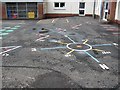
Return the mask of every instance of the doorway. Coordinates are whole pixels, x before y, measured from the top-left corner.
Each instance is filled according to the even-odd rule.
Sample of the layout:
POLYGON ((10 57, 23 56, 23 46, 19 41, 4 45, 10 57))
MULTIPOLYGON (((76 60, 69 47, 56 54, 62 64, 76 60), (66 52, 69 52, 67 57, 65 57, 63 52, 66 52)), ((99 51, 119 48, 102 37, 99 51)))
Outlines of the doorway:
POLYGON ((103 16, 103 20, 106 21, 107 21, 109 8, 109 4, 108 0, 106 0, 104 3, 103 16))
POLYGON ((79 5, 79 16, 85 16, 85 2, 80 2, 79 5))

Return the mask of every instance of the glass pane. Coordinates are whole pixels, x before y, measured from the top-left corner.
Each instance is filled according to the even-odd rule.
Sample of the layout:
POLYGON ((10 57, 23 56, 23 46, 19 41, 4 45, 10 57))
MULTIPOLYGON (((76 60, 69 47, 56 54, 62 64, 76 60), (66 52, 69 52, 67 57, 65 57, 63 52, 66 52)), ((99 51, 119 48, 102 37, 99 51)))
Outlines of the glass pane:
POLYGON ((108 14, 109 13, 105 12, 105 19, 107 19, 108 14))
POLYGON ((105 9, 108 10, 108 2, 106 2, 106 6, 105 9))
POLYGON ((85 8, 85 3, 80 3, 79 8, 85 8))
POLYGON ((60 3, 60 7, 65 7, 65 3, 60 3))
POLYGON ((79 14, 83 14, 84 16, 84 10, 79 10, 79 14))
POLYGON ((59 7, 59 3, 54 3, 55 5, 53 6, 58 7, 59 7))

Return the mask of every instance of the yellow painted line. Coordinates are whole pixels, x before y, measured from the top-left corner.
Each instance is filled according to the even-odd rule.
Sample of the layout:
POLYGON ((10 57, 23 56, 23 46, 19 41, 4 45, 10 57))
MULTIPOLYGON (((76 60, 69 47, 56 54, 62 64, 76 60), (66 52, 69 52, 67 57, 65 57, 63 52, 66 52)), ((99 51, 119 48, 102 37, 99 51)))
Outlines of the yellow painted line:
POLYGON ((91 49, 93 50, 103 52, 105 50, 95 49, 91 49))
POLYGON ((68 55, 74 51, 75 50, 72 50, 65 55, 68 55))
POLYGON ((63 44, 67 44, 69 43, 65 43, 63 42, 59 41, 57 43, 63 44))
POLYGON ((87 39, 82 43, 85 44, 88 42, 88 39, 87 39))

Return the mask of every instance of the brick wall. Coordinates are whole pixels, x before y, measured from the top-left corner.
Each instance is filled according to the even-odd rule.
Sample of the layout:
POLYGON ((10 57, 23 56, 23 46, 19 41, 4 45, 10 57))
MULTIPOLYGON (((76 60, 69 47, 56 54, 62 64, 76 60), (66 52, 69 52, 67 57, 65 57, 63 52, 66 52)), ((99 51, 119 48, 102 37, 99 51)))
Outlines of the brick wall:
POLYGON ((109 2, 110 7, 109 8, 110 12, 109 10, 109 19, 110 21, 115 20, 115 16, 116 6, 116 2, 113 0, 110 1, 112 2, 109 2))
POLYGON ((7 19, 7 17, 6 14, 7 16, 6 11, 6 7, 5 3, 2 3, 2 19, 7 19))
POLYGON ((43 11, 43 3, 38 3, 38 18, 40 19, 44 18, 43 11))

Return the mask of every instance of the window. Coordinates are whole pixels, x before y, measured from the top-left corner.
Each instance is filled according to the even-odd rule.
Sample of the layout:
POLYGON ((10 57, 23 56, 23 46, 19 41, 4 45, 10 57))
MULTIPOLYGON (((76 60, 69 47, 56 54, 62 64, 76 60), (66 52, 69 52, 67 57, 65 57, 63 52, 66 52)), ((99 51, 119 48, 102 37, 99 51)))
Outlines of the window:
POLYGON ((59 3, 55 3, 55 7, 59 7, 59 3))
POLYGON ((55 8, 59 9, 63 9, 65 6, 65 2, 55 2, 54 5, 55 8))
POLYGON ((65 3, 60 3, 60 7, 65 7, 65 3))
POLYGON ((80 3, 79 9, 80 8, 85 8, 85 3, 80 3))

